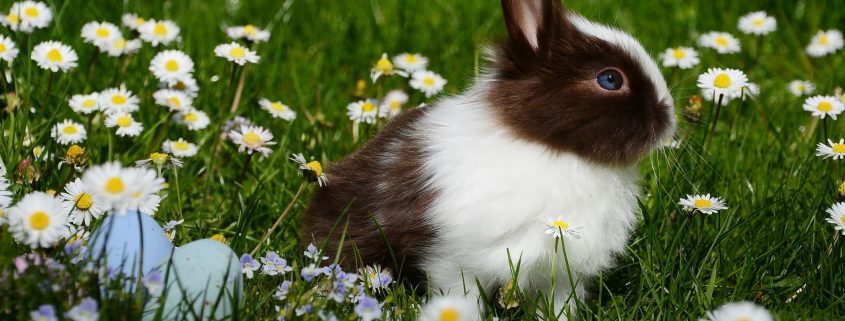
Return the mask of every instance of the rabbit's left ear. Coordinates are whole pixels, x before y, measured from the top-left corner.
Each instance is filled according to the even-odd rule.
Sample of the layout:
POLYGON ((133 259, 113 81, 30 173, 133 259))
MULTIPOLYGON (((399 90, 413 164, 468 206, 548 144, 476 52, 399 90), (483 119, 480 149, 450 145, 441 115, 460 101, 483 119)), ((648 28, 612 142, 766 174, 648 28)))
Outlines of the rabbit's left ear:
POLYGON ((547 52, 553 38, 564 19, 564 8, 560 0, 501 0, 505 22, 507 26, 511 42, 511 50, 517 51, 522 55, 532 55, 539 58, 547 52))

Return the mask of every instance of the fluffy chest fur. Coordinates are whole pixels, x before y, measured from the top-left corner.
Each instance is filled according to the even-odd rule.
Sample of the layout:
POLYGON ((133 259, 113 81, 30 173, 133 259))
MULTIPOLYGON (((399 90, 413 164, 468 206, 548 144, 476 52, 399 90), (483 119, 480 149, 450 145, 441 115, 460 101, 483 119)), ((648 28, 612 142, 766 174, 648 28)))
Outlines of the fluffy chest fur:
POLYGON ((586 161, 572 154, 552 152, 541 145, 515 138, 497 119, 490 106, 474 95, 472 89, 468 94, 444 101, 435 106, 421 119, 419 129, 427 144, 422 172, 429 178, 428 184, 438 195, 423 219, 434 228, 435 239, 428 248, 421 264, 430 277, 434 288, 454 288, 461 275, 478 278, 484 286, 493 287, 511 278, 508 262, 508 252, 514 261, 521 261, 524 275, 548 274, 554 247, 554 238, 544 233, 550 218, 561 217, 572 226, 580 228, 581 239, 567 241, 567 253, 573 271, 580 275, 589 276, 610 265, 614 255, 623 251, 635 221, 636 200, 638 195, 636 168, 611 168, 586 161))

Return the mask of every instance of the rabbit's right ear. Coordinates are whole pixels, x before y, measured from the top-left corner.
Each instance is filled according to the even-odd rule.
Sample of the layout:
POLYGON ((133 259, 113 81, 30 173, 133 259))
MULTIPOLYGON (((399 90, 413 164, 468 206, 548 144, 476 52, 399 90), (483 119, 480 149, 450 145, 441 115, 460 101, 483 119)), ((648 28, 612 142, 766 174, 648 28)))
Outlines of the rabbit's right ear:
POLYGON ((505 22, 509 33, 510 41, 507 50, 521 57, 523 61, 532 61, 541 60, 548 54, 550 46, 565 19, 564 7, 559 0, 501 0, 505 22))

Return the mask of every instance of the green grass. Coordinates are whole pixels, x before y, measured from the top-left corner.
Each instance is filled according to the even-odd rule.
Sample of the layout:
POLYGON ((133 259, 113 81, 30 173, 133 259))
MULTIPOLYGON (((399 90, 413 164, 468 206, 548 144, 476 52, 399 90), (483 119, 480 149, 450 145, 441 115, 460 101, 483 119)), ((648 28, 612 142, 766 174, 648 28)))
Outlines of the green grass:
MULTIPOLYGON (((35 145, 44 145, 51 154, 62 156, 65 150, 50 139, 48 130, 58 119, 73 119, 84 124, 87 119, 73 113, 65 101, 73 94, 97 91, 124 83, 142 99, 141 111, 135 114, 144 124, 145 132, 137 139, 116 138, 110 151, 108 136, 113 130, 94 124, 84 145, 94 165, 113 159, 128 165, 157 151, 165 138, 184 137, 201 145, 199 154, 178 170, 178 182, 173 171, 165 171, 169 187, 156 218, 161 223, 182 217, 186 220, 177 233, 176 245, 222 233, 236 253, 248 253, 291 201, 303 179, 288 157, 300 152, 329 164, 353 151, 378 131, 364 125, 362 138, 354 141, 344 106, 355 99, 356 81, 368 78, 369 70, 381 53, 420 52, 430 58, 430 68, 448 79, 446 94, 460 93, 485 64, 480 54, 485 45, 506 35, 498 2, 477 0, 387 1, 378 0, 192 1, 123 1, 47 1, 56 13, 50 27, 27 35, 3 29, 0 33, 11 36, 22 50, 11 70, 15 81, 4 86, 0 155, 11 173, 19 161, 31 156, 31 148, 23 145, 24 127, 29 127, 35 145), (157 85, 147 68, 150 60, 161 48, 146 47, 128 61, 128 72, 118 73, 125 60, 104 56, 78 37, 82 24, 94 20, 119 23, 122 12, 136 12, 144 17, 173 19, 181 28, 181 42, 167 47, 186 51, 194 60, 201 93, 193 104, 213 117, 211 127, 194 133, 170 122, 170 115, 150 98, 157 85), (214 148, 219 139, 218 126, 234 116, 227 113, 234 91, 232 64, 213 56, 213 47, 228 40, 222 26, 250 23, 272 29, 271 41, 256 47, 262 62, 249 68, 239 114, 271 130, 278 141, 270 158, 248 163, 231 142, 223 142, 218 153, 214 148), (57 74, 48 93, 49 75, 28 58, 31 46, 51 38, 71 45, 80 55, 79 66, 67 74, 57 74), (262 97, 284 101, 299 113, 293 123, 271 119, 256 103, 262 97), (34 107, 36 113, 9 107, 14 92, 20 105, 34 107)), ((664 70, 678 107, 681 134, 690 137, 680 149, 656 151, 642 163, 641 219, 625 256, 590 286, 591 297, 581 306, 584 320, 696 320, 727 301, 751 300, 765 306, 781 320, 829 320, 845 318, 845 279, 842 239, 825 220, 825 209, 841 198, 837 193, 842 164, 814 156, 815 144, 822 141, 821 123, 814 127, 812 117, 801 109, 803 100, 790 95, 785 86, 792 79, 811 79, 826 95, 845 83, 842 52, 823 59, 810 59, 802 51, 817 29, 841 28, 845 15, 836 1, 793 1, 663 0, 641 1, 598 0, 566 2, 568 6, 589 18, 631 32, 654 55, 670 46, 695 46, 698 34, 716 29, 733 33, 743 41, 743 54, 723 56, 702 48, 701 64, 692 70, 664 70), (698 90, 696 76, 710 67, 742 68, 763 90, 758 100, 735 102, 723 109, 709 148, 702 141, 711 120, 690 124, 679 113, 698 90), (753 10, 765 10, 778 19, 778 31, 759 40, 739 34, 736 25, 739 16, 753 10), (730 209, 711 216, 684 213, 677 204, 680 198, 692 193, 710 193, 725 197, 730 209)), ((43 303, 54 303, 64 312, 84 294, 45 290, 36 281, 49 276, 32 272, 34 276, 12 282, 0 272, 0 289, 6 289, 0 304, 0 318, 22 319, 43 303)), ((312 185, 258 254, 275 249, 298 269, 304 264, 298 232, 312 185)), ((246 320, 275 318, 273 290, 284 278, 260 276, 245 282, 245 304, 237 315, 246 320)), ((56 159, 37 164, 43 177, 32 183, 13 184, 15 200, 32 191, 57 190, 78 174, 65 166, 58 170, 56 159)), ((341 305, 315 294, 308 283, 296 281, 288 301, 336 311, 345 320, 355 319, 351 304, 341 305)), ((378 298, 412 320, 421 298, 405 287, 396 286, 378 298)), ((14 242, 6 226, 0 229, 0 271, 10 272, 12 258, 32 251, 14 242)), ((108 319, 136 319, 140 314, 130 297, 101 301, 108 319)), ((493 308, 486 318, 532 318, 532 300, 524 299, 518 309, 493 308)), ((76 279, 76 272, 55 277, 91 290, 98 289, 93 279, 76 279)), ((826 122, 832 139, 842 137, 842 120, 826 122)), ((393 78, 383 88, 367 87, 367 95, 404 85, 393 78)), ((418 93, 412 93, 411 103, 431 102, 418 93)), ((58 255, 60 248, 37 251, 48 255, 58 255)), ((710 115, 712 104, 704 103, 704 115, 710 115)), ((298 318, 316 320, 316 313, 298 318)))

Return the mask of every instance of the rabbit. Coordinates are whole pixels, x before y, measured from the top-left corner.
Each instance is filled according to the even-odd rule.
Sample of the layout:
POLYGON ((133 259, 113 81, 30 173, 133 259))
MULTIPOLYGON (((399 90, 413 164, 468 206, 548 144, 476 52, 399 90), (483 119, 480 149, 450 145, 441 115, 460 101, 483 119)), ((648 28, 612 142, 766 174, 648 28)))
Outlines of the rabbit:
POLYGON ((463 93, 402 114, 359 150, 327 167, 328 184, 316 191, 306 213, 303 236, 325 245, 329 252, 338 250, 340 263, 347 268, 376 264, 390 268, 411 284, 437 292, 477 295, 481 290, 489 293, 514 278, 510 266, 519 264, 518 286, 527 293, 553 293, 555 315, 547 318, 566 320, 566 309, 573 309, 572 291, 580 298, 586 297, 586 282, 610 265, 623 252, 636 223, 637 200, 640 194, 638 162, 673 136, 676 126, 673 98, 655 62, 638 41, 624 32, 590 21, 568 9, 558 0, 501 0, 508 38, 486 52, 491 64, 463 93), (569 271, 560 252, 555 255, 556 234, 548 235, 550 219, 561 217, 580 237, 564 238, 569 271), (555 266, 556 282, 549 280, 555 266))

